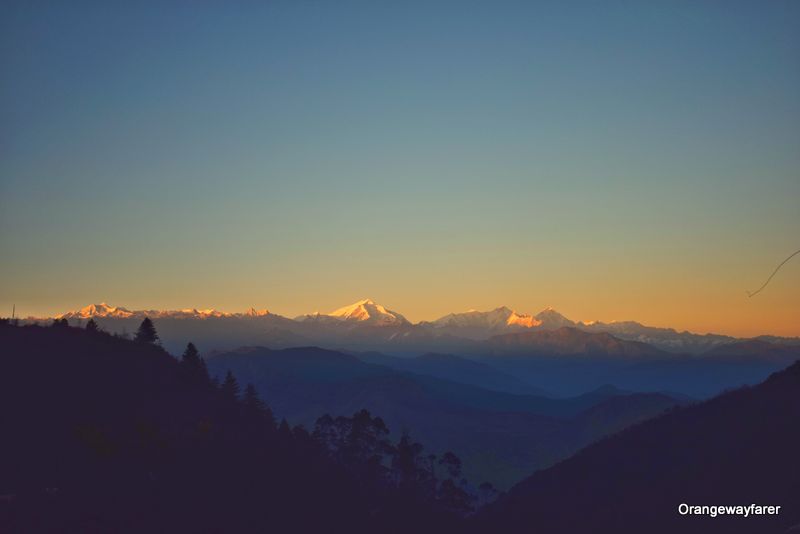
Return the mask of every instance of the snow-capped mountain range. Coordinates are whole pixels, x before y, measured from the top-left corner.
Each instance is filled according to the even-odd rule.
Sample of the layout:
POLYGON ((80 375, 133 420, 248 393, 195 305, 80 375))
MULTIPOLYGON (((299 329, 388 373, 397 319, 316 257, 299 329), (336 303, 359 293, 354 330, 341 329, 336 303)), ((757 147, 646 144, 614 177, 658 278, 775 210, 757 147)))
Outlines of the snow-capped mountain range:
MULTIPOLYGON (((104 303, 94 304, 56 316, 77 323, 93 318, 109 331, 131 332, 145 316, 155 320, 165 342, 179 344, 191 339, 210 348, 227 348, 249 344, 258 344, 276 348, 306 345, 314 345, 355 350, 376 350, 392 353, 410 354, 428 352, 444 352, 461 353, 480 350, 482 342, 494 337, 529 332, 545 332, 564 328, 596 334, 610 334, 622 340, 646 343, 663 351, 698 354, 738 340, 730 336, 681 332, 672 329, 646 326, 634 321, 612 322, 576 322, 549 307, 534 315, 520 313, 505 306, 486 311, 473 310, 448 314, 436 320, 411 323, 403 315, 368 298, 326 313, 314 313, 288 318, 263 309, 251 308, 245 312, 231 313, 213 309, 133 310, 104 303)), ((41 321, 49 318, 28 318, 28 322, 41 321)), ((799 343, 796 338, 783 340, 789 343, 799 343)))
POLYGON ((451 313, 433 321, 424 321, 414 324, 407 320, 403 315, 369 299, 364 299, 327 313, 313 312, 290 319, 270 312, 266 309, 251 308, 244 312, 233 313, 210 309, 189 308, 176 310, 133 310, 123 307, 112 306, 106 303, 95 304, 54 316, 59 319, 65 318, 69 320, 145 318, 163 319, 255 318, 262 317, 290 320, 298 323, 334 325, 339 324, 390 327, 416 326, 438 332, 476 339, 483 339, 492 335, 534 329, 550 329, 583 324, 574 322, 550 307, 533 316, 521 313, 504 306, 488 311, 471 310, 459 313, 451 313))
POLYGON ((122 307, 110 306, 104 302, 99 304, 92 304, 77 310, 67 312, 54 317, 60 319, 65 318, 69 320, 74 319, 105 318, 115 318, 119 319, 148 317, 153 318, 196 318, 200 319, 214 317, 261 317, 270 315, 269 311, 265 309, 257 310, 253 308, 241 313, 228 313, 219 311, 215 309, 205 309, 199 310, 195 308, 190 309, 170 310, 132 310, 122 307))

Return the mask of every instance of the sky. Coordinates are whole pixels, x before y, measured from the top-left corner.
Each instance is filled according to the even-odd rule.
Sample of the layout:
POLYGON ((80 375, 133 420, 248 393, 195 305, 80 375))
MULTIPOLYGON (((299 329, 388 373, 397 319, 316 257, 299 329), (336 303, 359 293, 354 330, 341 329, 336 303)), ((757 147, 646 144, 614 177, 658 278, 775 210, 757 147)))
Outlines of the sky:
POLYGON ((575 320, 637 320, 645 324, 736 335, 800 335, 800 257, 786 264, 763 292, 749 299, 778 263, 800 247, 800 2, 614 1, 605 2, 253 2, 223 3, 3 2, 0 15, 0 315, 43 316, 102 301, 134 309, 198 307, 237 311, 255 306, 288 316, 334 309, 367 296, 415 321, 469 309, 490 309, 503 305, 532 314, 549 305, 575 320))

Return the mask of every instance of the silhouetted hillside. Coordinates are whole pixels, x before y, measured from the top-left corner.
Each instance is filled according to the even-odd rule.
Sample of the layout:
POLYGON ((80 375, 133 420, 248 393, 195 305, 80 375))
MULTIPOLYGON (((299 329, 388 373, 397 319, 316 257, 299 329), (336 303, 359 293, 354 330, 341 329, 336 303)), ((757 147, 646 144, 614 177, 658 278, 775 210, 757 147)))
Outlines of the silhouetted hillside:
MULTIPOLYGON (((181 364, 157 346, 64 326, 16 327, 0 324, 0 404, 3 413, 0 459, 0 531, 18 533, 53 532, 348 532, 407 531, 422 525, 451 529, 456 519, 409 489, 382 483, 400 475, 378 464, 367 481, 355 469, 332 460, 331 452, 302 428, 276 427, 269 412, 249 389, 238 395, 239 386, 231 376, 218 388, 205 377, 202 363, 190 349, 181 364)), ((381 453, 400 459, 410 457, 387 442, 381 453)), ((345 435, 342 447, 357 451, 362 450, 345 435)), ((397 473, 414 473, 418 462, 412 454, 412 465, 397 473)), ((456 487, 447 494, 460 498, 456 487)))
POLYGON ((608 532, 676 532, 775 533, 786 532, 800 522, 800 363, 796 363, 758 385, 730 392, 698 405, 678 409, 630 428, 588 447, 569 459, 536 474, 516 486, 503 498, 480 515, 473 526, 478 532, 538 532, 545 533, 608 532), (746 517, 721 515, 716 517, 680 515, 677 508, 682 502, 691 505, 781 505, 780 514, 746 517))
POLYGON ((364 363, 353 356, 311 347, 280 350, 249 348, 216 355, 209 360, 209 370, 220 377, 230 370, 244 381, 253 383, 277 414, 295 423, 311 425, 323 411, 335 415, 350 414, 361 407, 380 415, 395 432, 407 430, 434 452, 453 451, 463 459, 466 477, 477 483, 488 481, 501 488, 507 488, 534 470, 548 466, 600 437, 657 414, 680 401, 662 394, 644 394, 622 395, 611 387, 568 399, 555 399, 532 395, 518 395, 493 391, 423 375, 400 372, 383 366, 364 363), (618 397, 617 402, 602 405, 612 397, 618 397), (597 413, 587 411, 597 406, 597 413))

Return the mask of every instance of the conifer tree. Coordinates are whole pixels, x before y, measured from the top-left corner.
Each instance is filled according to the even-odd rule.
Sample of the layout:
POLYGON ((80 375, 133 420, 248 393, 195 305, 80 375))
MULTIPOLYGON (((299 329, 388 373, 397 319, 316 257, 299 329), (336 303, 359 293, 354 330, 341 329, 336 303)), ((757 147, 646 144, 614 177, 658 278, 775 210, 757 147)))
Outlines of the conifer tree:
POLYGON ((181 363, 190 368, 195 368, 199 367, 200 358, 199 353, 195 345, 191 342, 189 342, 181 358, 181 363))
POLYGON ((286 419, 283 418, 278 428, 278 431, 281 437, 285 438, 286 440, 290 440, 292 436, 291 429, 286 419))
POLYGON ((185 369, 188 375, 197 379, 205 384, 208 384, 210 380, 204 360, 199 355, 199 353, 195 345, 190 341, 182 355, 180 364, 185 369))
POLYGON ((147 316, 140 325, 135 336, 134 341, 151 344, 155 344, 159 338, 153 323, 147 316))
POLYGON ((266 406, 262 400, 258 396, 257 391, 255 387, 252 383, 248 383, 245 388, 243 398, 243 402, 246 407, 254 412, 257 412, 265 409, 266 406))
POLYGON ((91 333, 95 333, 99 331, 99 327, 96 321, 92 318, 90 318, 87 323, 86 322, 85 329, 86 331, 91 333))
POLYGON ((249 382, 246 386, 243 397, 243 402, 246 409, 249 413, 261 418, 274 430, 276 425, 274 416, 271 410, 260 398, 254 385, 249 382))
POLYGON ((212 381, 209 374, 205 361, 201 356, 199 359, 199 373, 204 379, 208 383, 213 385, 212 381))
POLYGON ((222 384, 220 389, 224 397, 232 401, 237 401, 239 397, 240 389, 238 382, 232 372, 228 369, 225 379, 222 384))

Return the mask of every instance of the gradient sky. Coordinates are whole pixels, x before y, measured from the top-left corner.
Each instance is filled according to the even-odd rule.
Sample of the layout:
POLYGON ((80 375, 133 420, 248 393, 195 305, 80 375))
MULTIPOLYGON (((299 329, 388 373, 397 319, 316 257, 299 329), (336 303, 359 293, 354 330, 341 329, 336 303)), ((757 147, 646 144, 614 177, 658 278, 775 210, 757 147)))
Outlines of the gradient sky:
POLYGON ((328 311, 367 296, 417 321, 451 312, 507 305, 528 313, 550 305, 574 319, 627 319, 701 332, 800 335, 800 261, 789 262, 758 297, 746 297, 800 241, 800 2, 612 2, 419 2, 271 2, 269 6, 207 7, 212 3, 138 3, 126 8, 108 3, 2 3, 0 22, 0 311, 9 316, 13 302, 22 316, 51 314, 101 301, 133 308, 214 307, 232 312, 254 306, 290 316, 315 310, 328 311))

